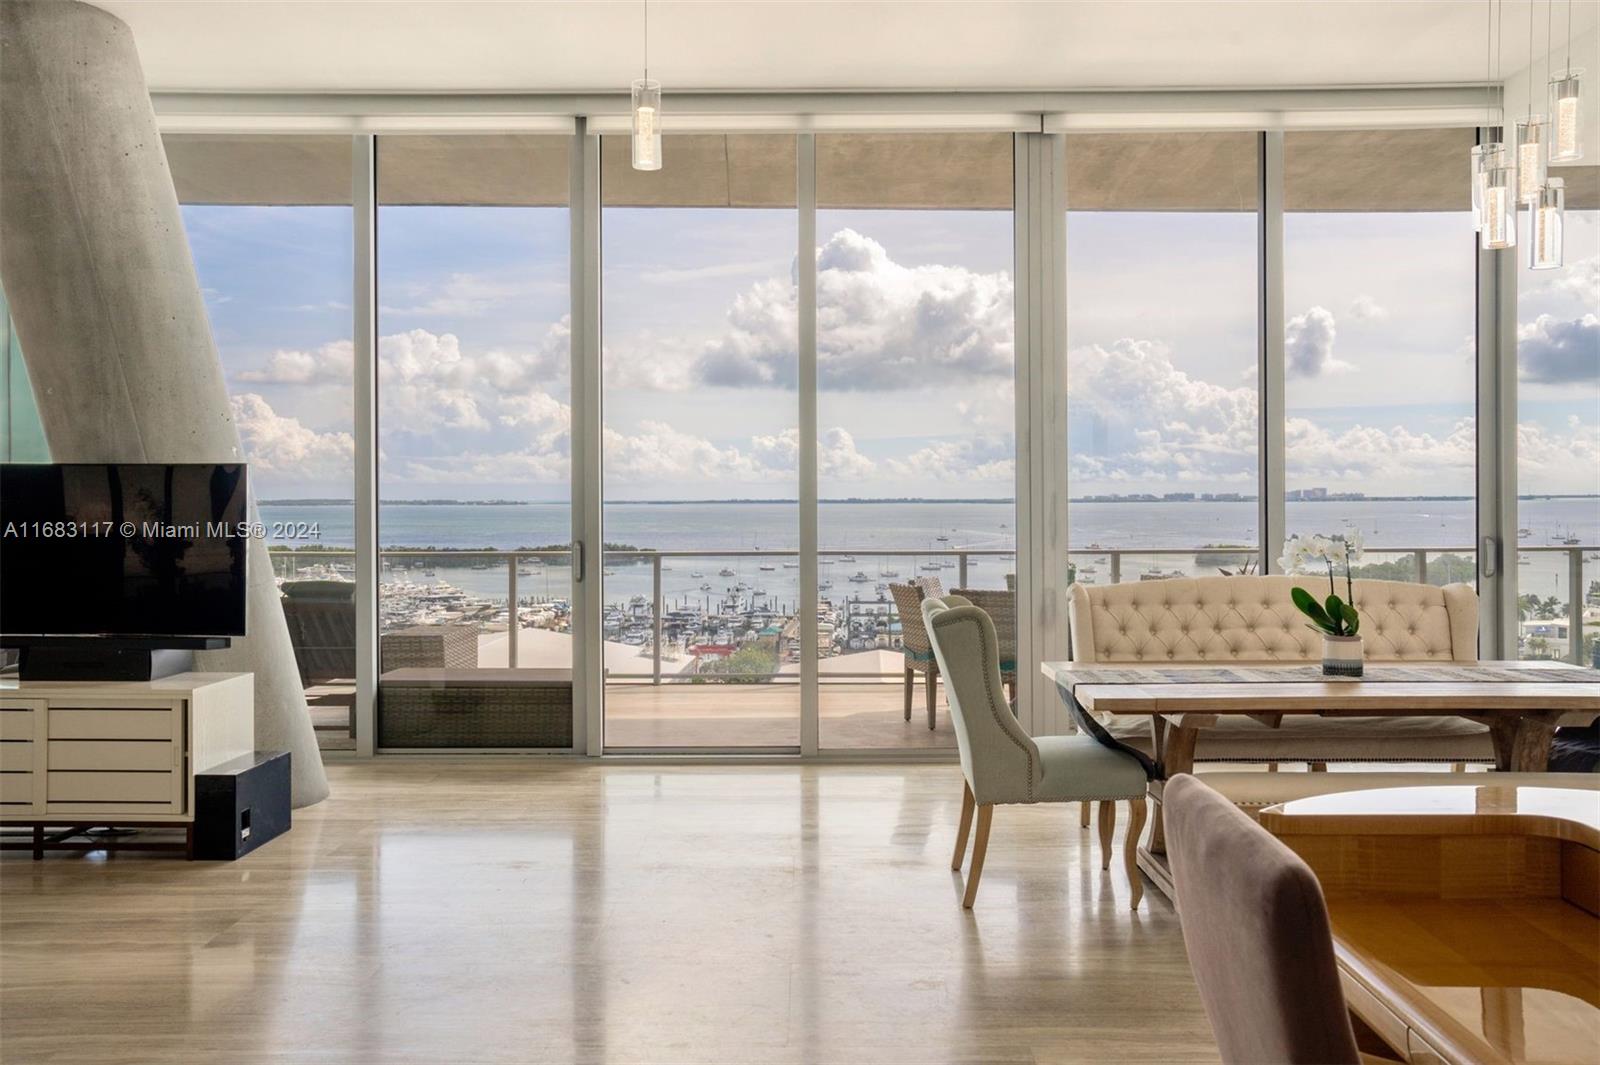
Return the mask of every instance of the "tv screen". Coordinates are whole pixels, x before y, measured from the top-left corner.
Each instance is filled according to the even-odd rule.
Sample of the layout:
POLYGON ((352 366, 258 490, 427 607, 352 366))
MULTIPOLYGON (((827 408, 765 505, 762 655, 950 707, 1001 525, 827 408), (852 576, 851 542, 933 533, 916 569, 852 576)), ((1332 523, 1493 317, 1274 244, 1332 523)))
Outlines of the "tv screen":
POLYGON ((246 467, 242 464, 0 464, 0 636, 116 636, 136 638, 241 636, 245 634, 247 530, 246 467))

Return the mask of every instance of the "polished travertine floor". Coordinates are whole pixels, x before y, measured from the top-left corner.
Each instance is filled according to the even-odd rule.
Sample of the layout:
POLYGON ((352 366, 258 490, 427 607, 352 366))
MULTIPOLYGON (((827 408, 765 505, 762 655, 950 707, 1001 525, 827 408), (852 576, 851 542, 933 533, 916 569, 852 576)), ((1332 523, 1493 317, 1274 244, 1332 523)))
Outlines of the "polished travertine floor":
POLYGON ((162 856, 51 856, 38 864, 12 851, 0 863, 0 1057, 7 1062, 885 1062, 1212 1061, 1216 1054, 1185 960, 1173 908, 1156 892, 1132 915, 1120 864, 1103 874, 1073 806, 999 809, 977 909, 964 913, 948 863, 960 801, 955 766, 648 766, 500 759, 485 762, 385 761, 330 766, 334 798, 296 815, 294 831, 239 863, 188 863, 162 856))

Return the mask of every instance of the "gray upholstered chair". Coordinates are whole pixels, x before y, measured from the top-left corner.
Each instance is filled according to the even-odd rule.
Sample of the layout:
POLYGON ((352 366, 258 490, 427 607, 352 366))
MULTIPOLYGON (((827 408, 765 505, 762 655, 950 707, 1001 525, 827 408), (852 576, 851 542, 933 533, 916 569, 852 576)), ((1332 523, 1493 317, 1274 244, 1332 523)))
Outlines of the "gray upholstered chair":
POLYGON ((1166 783, 1163 799, 1167 841, 1183 934, 1192 969, 1224 1063, 1358 1063, 1362 1060, 1340 986, 1325 900, 1315 874, 1296 854, 1197 777, 1181 774, 1166 783))
POLYGON ((931 731, 936 725, 938 666, 932 652, 922 618, 921 605, 925 598, 941 596, 943 590, 937 578, 914 579, 906 584, 892 583, 888 586, 902 625, 902 649, 904 657, 904 719, 910 722, 913 705, 914 678, 917 673, 923 674, 928 727, 931 731))
MULTIPOLYGON (((1133 908, 1137 908, 1143 889, 1136 863, 1137 841, 1146 816, 1147 775, 1138 760, 1084 735, 1030 737, 1016 719, 1003 694, 995 626, 988 614, 958 596, 925 599, 920 610, 938 666, 943 676, 965 784, 952 870, 961 869, 975 810, 977 831, 962 904, 969 909, 974 903, 984 863, 995 805, 1105 800, 1105 809, 1118 800, 1128 800, 1132 814, 1124 854, 1133 908)), ((1109 839, 1102 837, 1102 868, 1110 868, 1109 839)))

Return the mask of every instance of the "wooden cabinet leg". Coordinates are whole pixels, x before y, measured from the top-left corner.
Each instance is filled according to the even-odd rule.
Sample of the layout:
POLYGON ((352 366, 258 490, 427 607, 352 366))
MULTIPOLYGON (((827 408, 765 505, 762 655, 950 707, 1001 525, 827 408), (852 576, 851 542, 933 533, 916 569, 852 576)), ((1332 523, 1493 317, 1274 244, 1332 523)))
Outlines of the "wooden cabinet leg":
POLYGON ((994 804, 987 804, 977 807, 977 825, 971 864, 967 877, 965 893, 962 905, 966 909, 971 909, 974 903, 983 868, 990 832, 994 804))
POLYGON ((964 783, 962 803, 957 835, 951 867, 952 871, 960 871, 967 844, 975 806, 975 798, 969 784, 964 783))

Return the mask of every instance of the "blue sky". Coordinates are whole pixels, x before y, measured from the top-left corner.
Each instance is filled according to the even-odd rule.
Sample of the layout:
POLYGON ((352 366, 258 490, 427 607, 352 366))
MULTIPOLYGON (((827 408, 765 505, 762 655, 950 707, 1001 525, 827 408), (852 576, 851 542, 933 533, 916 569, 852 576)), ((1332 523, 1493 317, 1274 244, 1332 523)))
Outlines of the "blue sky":
MULTIPOLYGON (((795 496, 794 211, 607 208, 603 214, 607 494, 613 499, 795 496)), ((824 495, 1008 496, 1012 493, 1011 215, 972 211, 820 211, 819 346, 825 390, 818 399, 824 495)), ((383 207, 380 212, 381 476, 385 495, 563 499, 567 474, 567 212, 550 208, 383 207)), ((1078 213, 1069 214, 1070 457, 1074 492, 1253 491, 1255 459, 1255 222, 1252 214, 1078 213)), ((1471 492, 1473 236, 1464 214, 1315 214, 1286 219, 1286 316, 1290 322, 1289 487, 1355 488, 1370 493, 1471 492)), ((350 210, 344 207, 186 207, 184 219, 262 496, 350 494, 350 210)), ((1522 385, 1523 491, 1596 491, 1600 472, 1600 329, 1595 322, 1600 238, 1595 213, 1569 212, 1567 270, 1521 277, 1525 363, 1541 369, 1522 385)))

